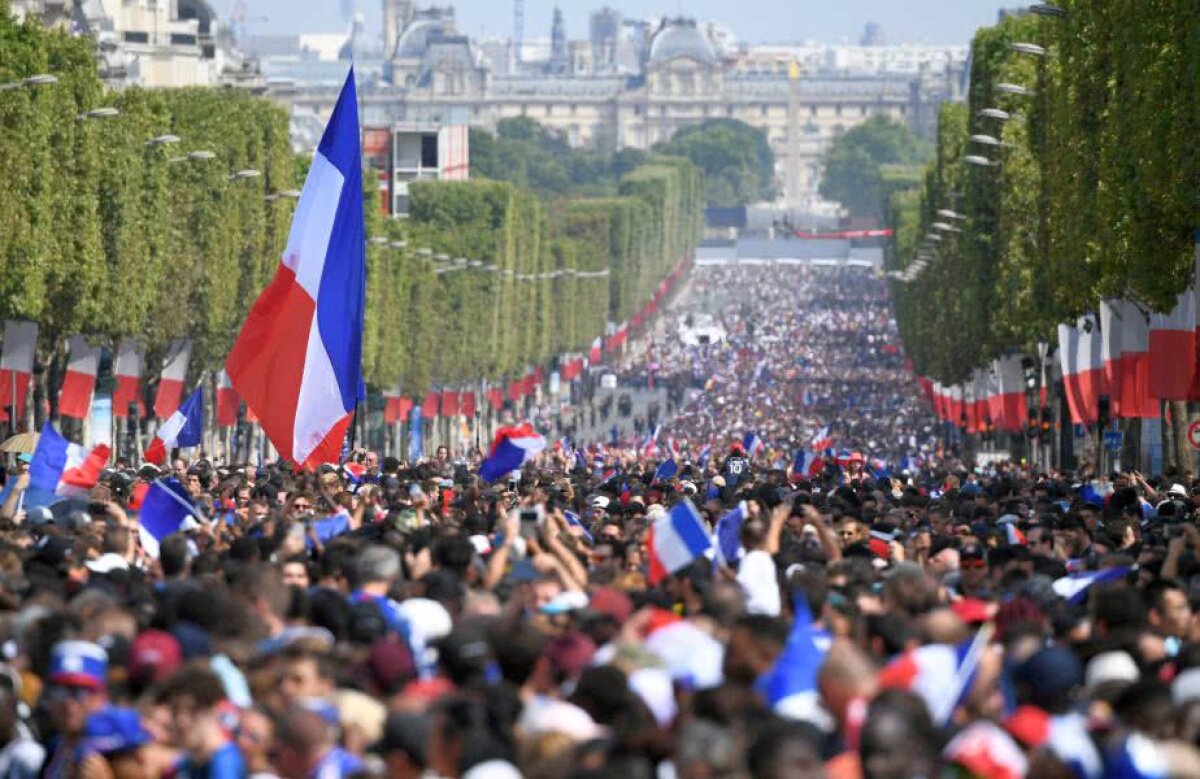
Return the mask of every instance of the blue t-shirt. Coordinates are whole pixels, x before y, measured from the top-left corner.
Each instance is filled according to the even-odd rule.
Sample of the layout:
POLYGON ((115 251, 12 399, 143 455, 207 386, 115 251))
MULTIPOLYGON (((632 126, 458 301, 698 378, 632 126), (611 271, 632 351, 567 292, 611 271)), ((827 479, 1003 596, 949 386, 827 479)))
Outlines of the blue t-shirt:
MULTIPOLYGON (((313 526, 316 535, 322 544, 327 544, 331 539, 348 531, 349 527, 349 517, 342 512, 329 517, 313 521, 313 526)), ((310 549, 313 543, 309 538, 306 543, 310 549)))
POLYGON ((356 591, 350 595, 350 603, 374 602, 380 610, 389 631, 395 633, 408 641, 410 637, 410 628, 407 620, 398 610, 395 602, 385 596, 374 596, 360 591, 356 591))
POLYGON ((361 759, 340 747, 334 747, 320 761, 311 774, 312 779, 343 779, 363 768, 363 763, 361 759))
POLYGON ((186 757, 177 765, 176 774, 177 779, 241 779, 247 775, 247 769, 242 756, 236 745, 231 742, 227 743, 215 752, 206 764, 195 764, 190 757, 186 757))

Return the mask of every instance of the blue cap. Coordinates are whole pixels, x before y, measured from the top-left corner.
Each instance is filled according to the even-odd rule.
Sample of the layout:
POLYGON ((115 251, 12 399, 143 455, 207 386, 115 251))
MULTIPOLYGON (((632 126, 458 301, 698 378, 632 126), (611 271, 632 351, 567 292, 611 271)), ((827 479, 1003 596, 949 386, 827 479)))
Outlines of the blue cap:
POLYGON ((151 736, 142 726, 138 712, 133 709, 108 706, 88 716, 85 727, 84 737, 87 748, 102 755, 117 753, 140 747, 151 741, 151 736))
POLYGON ((52 650, 48 680, 52 684, 100 689, 106 686, 108 660, 106 651, 95 643, 79 640, 71 640, 57 643, 52 650))
POLYGON ((31 453, 22 452, 17 455, 18 460, 27 464, 32 462, 33 456, 31 453))

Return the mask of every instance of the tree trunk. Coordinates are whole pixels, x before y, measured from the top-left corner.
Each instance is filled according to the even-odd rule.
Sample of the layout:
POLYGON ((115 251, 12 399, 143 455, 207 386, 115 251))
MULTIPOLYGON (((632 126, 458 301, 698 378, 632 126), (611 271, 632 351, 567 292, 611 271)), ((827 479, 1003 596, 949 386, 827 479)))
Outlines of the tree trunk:
POLYGON ((1190 416, 1188 412, 1188 405, 1186 401, 1170 401, 1171 419, 1175 449, 1174 458, 1177 471, 1177 478, 1182 476, 1185 471, 1194 471, 1194 451, 1189 443, 1187 434, 1190 423, 1190 416))

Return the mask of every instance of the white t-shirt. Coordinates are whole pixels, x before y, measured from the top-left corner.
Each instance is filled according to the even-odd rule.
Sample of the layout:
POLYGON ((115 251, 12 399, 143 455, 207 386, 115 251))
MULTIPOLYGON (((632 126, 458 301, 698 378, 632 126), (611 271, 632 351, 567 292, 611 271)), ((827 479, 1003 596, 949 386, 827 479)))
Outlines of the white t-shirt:
POLYGON ((781 611, 781 600, 775 563, 769 553, 762 550, 756 550, 747 553, 740 562, 736 579, 746 593, 748 613, 761 614, 777 617, 781 611))

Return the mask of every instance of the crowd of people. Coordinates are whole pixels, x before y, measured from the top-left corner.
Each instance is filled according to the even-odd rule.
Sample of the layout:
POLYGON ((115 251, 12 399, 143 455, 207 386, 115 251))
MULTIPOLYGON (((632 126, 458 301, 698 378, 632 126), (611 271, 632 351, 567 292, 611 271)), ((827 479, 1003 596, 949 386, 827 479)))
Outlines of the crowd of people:
POLYGON ((754 431, 781 457, 789 460, 795 449, 810 446, 823 428, 841 446, 870 453, 878 459, 897 463, 933 450, 933 418, 905 366, 895 321, 890 312, 887 285, 871 268, 838 266, 732 266, 697 266, 684 305, 675 309, 667 337, 651 349, 650 358, 661 381, 681 377, 694 389, 683 409, 663 429, 677 438, 704 445, 754 431), (673 335, 701 321, 712 323, 704 330, 724 334, 724 338, 689 344, 673 335))
POLYGON ((672 472, 638 444, 582 448, 549 444, 519 470, 489 484, 478 478, 480 454, 458 460, 444 448, 414 463, 360 449, 311 473, 281 463, 224 465, 199 454, 158 467, 117 461, 85 500, 26 507, 26 464, 13 462, 0 517, 0 777, 465 777, 680 777, 1143 777, 1200 775, 1200 484, 1189 475, 1043 473, 1016 464, 978 468, 931 456, 907 474, 872 474, 860 456, 801 473, 771 452, 805 445, 816 429, 831 424, 838 444, 896 458, 930 446, 927 416, 904 374, 882 285, 860 270, 699 269, 684 305, 721 319, 729 340, 703 348, 656 344, 650 359, 695 386, 675 415, 664 409, 663 433, 689 441, 672 472), (176 532, 150 543, 138 512, 147 484, 176 479, 194 513, 176 532), (748 428, 769 439, 763 450, 744 450, 748 428))

